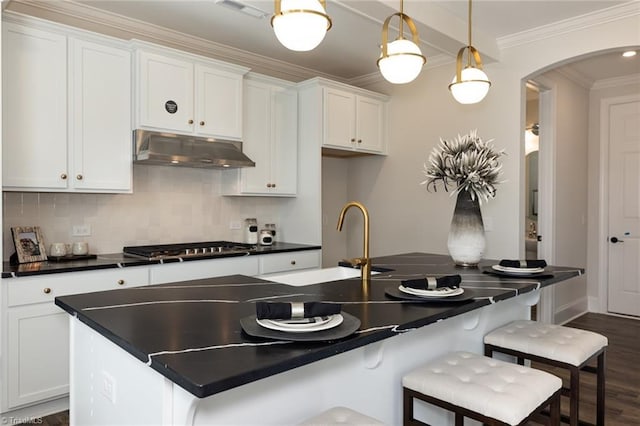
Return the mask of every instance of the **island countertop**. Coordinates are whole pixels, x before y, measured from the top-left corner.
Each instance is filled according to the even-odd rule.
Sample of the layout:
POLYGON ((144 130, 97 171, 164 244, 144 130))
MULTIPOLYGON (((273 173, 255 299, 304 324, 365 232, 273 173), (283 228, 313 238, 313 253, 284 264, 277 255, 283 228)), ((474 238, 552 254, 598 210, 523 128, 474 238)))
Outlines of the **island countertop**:
POLYGON ((94 330, 161 374, 199 398, 203 398, 366 345, 510 298, 580 275, 584 271, 578 268, 547 267, 544 274, 531 278, 505 278, 483 273, 483 269, 498 262, 485 260, 478 268, 457 268, 448 256, 418 253, 373 258, 373 266, 392 270, 374 275, 368 293, 364 294, 359 278, 299 287, 285 285, 240 275, 60 297, 56 298, 56 304, 94 330), (243 332, 239 320, 255 313, 255 304, 257 300, 274 301, 321 301, 341 303, 343 311, 360 319, 362 325, 352 336, 328 342, 294 342, 251 337, 243 332), (472 298, 460 303, 415 302, 393 299, 385 294, 385 289, 399 286, 401 280, 425 276, 439 276, 460 273, 463 287, 472 298))

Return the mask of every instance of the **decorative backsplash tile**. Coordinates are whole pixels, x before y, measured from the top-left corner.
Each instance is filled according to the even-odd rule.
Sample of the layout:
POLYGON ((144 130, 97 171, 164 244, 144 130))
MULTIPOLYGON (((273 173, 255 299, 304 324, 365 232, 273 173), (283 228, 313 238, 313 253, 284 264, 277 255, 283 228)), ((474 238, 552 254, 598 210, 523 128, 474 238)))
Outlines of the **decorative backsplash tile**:
POLYGON ((228 227, 231 221, 243 222, 245 217, 257 217, 261 226, 265 223, 275 223, 281 225, 279 220, 282 209, 286 208, 286 200, 267 197, 224 197, 220 195, 219 182, 224 171, 156 166, 136 165, 134 169, 134 194, 35 193, 29 192, 3 192, 4 261, 15 251, 10 228, 17 226, 40 226, 46 249, 54 242, 88 241, 91 253, 120 253, 123 246, 162 243, 215 240, 243 241, 243 230, 232 230, 228 227), (92 235, 85 237, 72 237, 73 225, 90 225, 92 235))

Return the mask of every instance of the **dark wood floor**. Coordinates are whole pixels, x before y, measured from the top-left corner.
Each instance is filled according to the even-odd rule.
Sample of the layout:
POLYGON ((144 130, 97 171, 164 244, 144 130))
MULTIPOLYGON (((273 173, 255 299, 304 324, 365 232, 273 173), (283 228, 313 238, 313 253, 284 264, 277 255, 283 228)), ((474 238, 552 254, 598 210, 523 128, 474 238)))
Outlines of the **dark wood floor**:
MULTIPOLYGON (((608 339, 605 393, 605 421, 607 426, 640 426, 640 319, 624 318, 601 314, 588 313, 566 324, 568 326, 592 331, 605 335, 608 339)), ((596 386, 595 375, 587 373, 581 373, 580 419, 594 424, 596 416, 595 401, 595 392, 596 386)), ((559 376, 567 383, 569 375, 562 370, 550 368, 534 364, 533 367, 543 369, 559 376)), ((568 415, 568 398, 562 398, 562 412, 568 415)))
MULTIPOLYGON (((600 314, 588 313, 570 322, 567 326, 594 331, 607 336, 609 340, 607 352, 606 390, 606 426, 640 426, 640 319, 630 319, 600 314)), ((595 379, 592 374, 583 374, 581 392, 581 418, 592 423, 595 421, 595 379)), ((43 418, 42 426, 67 426, 69 422, 68 411, 57 413, 43 418)), ((568 413, 568 401, 564 397, 562 403, 563 412, 568 413)), ((567 380, 569 376, 561 371, 551 371, 567 380)), ((537 368, 543 367, 533 365, 537 368)))

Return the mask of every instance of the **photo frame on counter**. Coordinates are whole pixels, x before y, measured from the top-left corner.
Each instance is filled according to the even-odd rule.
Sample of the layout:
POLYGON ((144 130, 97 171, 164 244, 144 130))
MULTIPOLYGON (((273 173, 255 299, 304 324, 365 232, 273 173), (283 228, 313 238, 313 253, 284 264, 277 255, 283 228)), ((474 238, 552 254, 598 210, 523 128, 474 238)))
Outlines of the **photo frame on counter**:
POLYGON ((18 264, 46 261, 47 257, 41 232, 39 226, 33 226, 31 227, 13 227, 11 228, 18 264))

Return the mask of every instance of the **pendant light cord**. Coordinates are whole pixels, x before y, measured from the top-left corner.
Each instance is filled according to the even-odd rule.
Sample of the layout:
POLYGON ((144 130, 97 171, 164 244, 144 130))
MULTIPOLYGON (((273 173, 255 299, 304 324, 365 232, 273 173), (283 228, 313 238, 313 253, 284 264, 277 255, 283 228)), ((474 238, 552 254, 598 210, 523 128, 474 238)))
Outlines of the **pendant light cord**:
POLYGON ((468 43, 469 51, 467 55, 468 59, 468 66, 471 67, 471 54, 470 50, 472 46, 472 0, 468 0, 468 43))
POLYGON ((400 0, 400 17, 399 30, 399 34, 400 38, 404 38, 403 35, 403 25, 404 21, 403 16, 404 16, 403 9, 403 0, 400 0))

